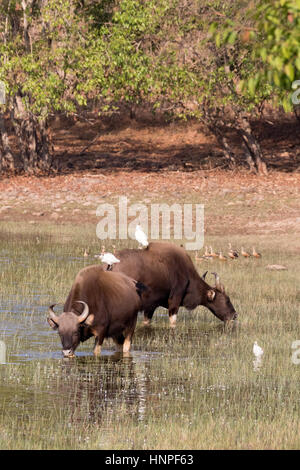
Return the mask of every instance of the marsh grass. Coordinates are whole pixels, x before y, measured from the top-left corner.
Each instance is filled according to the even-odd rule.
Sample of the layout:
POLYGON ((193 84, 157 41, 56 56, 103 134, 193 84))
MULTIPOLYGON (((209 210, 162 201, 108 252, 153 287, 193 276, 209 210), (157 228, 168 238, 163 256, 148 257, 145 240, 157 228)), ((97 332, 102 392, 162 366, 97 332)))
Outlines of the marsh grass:
MULTIPOLYGON (((295 256, 298 240, 295 235, 273 237, 265 235, 256 240, 250 236, 231 238, 212 237, 206 241, 217 249, 226 247, 229 240, 238 248, 255 246, 264 254, 262 259, 204 262, 198 265, 199 272, 217 270, 240 317, 237 330, 224 334, 221 323, 202 307, 190 312, 181 309, 176 330, 169 329, 166 311, 160 308, 156 313, 151 328, 144 327, 141 318, 138 322, 131 355, 125 358, 115 353, 111 341, 105 343, 102 357, 96 360, 92 355, 93 340, 80 345, 75 360, 62 360, 59 336, 50 329, 46 321, 47 308, 52 303, 63 303, 76 274, 84 266, 96 263, 93 255, 100 252, 101 244, 95 235, 95 226, 78 227, 45 225, 40 229, 11 222, 1 226, 0 239, 1 272, 0 277, 0 337, 7 345, 7 363, 0 366, 0 449, 39 449, 194 449, 209 448, 276 449, 299 448, 300 367, 291 362, 291 343, 299 338, 299 257, 295 256), (256 339, 265 350, 261 366, 256 368, 253 363, 252 345, 256 339), (266 271, 266 264, 282 263, 288 266, 287 272, 266 271), (92 255, 86 259, 82 254, 88 246, 92 255)), ((207 281, 213 282, 211 274, 207 281)))

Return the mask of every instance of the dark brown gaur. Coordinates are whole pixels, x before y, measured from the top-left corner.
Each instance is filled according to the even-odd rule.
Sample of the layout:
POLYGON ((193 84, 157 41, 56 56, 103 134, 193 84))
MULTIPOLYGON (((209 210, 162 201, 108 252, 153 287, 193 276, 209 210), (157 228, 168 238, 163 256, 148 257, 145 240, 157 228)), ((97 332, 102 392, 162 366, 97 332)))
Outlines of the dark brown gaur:
POLYGON ((53 329, 57 329, 61 339, 64 357, 72 357, 79 344, 94 335, 95 343, 94 354, 99 356, 104 338, 112 337, 118 348, 125 353, 129 351, 137 320, 137 315, 141 307, 141 292, 146 289, 144 285, 127 276, 123 273, 105 271, 101 265, 85 267, 77 275, 64 306, 64 311, 59 317, 54 311, 55 304, 49 307, 48 322, 53 329))
POLYGON ((207 272, 201 277, 198 273, 191 259, 184 248, 171 243, 163 242, 151 242, 146 249, 126 249, 117 251, 116 255, 121 262, 113 266, 113 272, 123 272, 146 285, 147 289, 142 295, 142 309, 144 313, 144 323, 149 324, 156 308, 160 306, 168 308, 171 327, 175 326, 177 313, 180 306, 184 306, 189 310, 195 309, 198 305, 202 305, 209 309, 215 316, 225 323, 236 318, 237 314, 230 300, 229 296, 225 293, 224 286, 220 287, 219 282, 213 287, 206 283, 205 279, 207 272))

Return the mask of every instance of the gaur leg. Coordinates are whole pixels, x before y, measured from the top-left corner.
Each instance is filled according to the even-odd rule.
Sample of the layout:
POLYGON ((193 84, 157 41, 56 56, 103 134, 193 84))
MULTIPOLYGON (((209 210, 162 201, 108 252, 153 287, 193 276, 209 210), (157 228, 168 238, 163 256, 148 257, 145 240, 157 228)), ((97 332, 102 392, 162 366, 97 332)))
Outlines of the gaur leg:
POLYGON ((125 339, 123 334, 121 334, 121 335, 113 337, 113 340, 116 345, 116 348, 117 352, 122 352, 123 348, 123 346, 125 339))
POLYGON ((93 352, 95 357, 100 356, 101 352, 101 348, 102 344, 99 344, 98 340, 98 336, 96 339, 95 337, 95 344, 93 352))
POLYGON ((130 351, 132 338, 133 334, 133 331, 131 335, 131 333, 126 334, 125 339, 123 345, 123 353, 126 353, 130 351))
POLYGON ((176 327, 176 323, 178 310, 181 302, 181 296, 175 295, 173 297, 168 299, 168 307, 170 326, 172 328, 176 327))
POLYGON ((188 286, 188 281, 182 280, 177 284, 177 285, 172 288, 168 301, 168 307, 169 315, 170 327, 176 327, 176 323, 178 310, 182 302, 182 300, 185 294, 187 286, 188 286))
POLYGON ((170 327, 174 328, 175 326, 176 328, 177 312, 178 314, 179 305, 177 306, 175 308, 175 306, 171 308, 169 306, 169 317, 170 327))
POLYGON ((105 331, 103 330, 97 333, 99 334, 96 336, 95 337, 95 342, 94 351, 93 351, 95 356, 100 356, 101 352, 101 348, 104 340, 105 335, 105 331))
POLYGON ((145 310, 144 313, 144 325, 150 325, 155 309, 156 308, 152 308, 152 309, 145 310))
POLYGON ((127 328, 124 332, 124 337, 125 337, 123 345, 123 353, 126 353, 130 351, 131 344, 132 338, 134 334, 137 318, 137 316, 136 316, 134 321, 131 326, 127 328))

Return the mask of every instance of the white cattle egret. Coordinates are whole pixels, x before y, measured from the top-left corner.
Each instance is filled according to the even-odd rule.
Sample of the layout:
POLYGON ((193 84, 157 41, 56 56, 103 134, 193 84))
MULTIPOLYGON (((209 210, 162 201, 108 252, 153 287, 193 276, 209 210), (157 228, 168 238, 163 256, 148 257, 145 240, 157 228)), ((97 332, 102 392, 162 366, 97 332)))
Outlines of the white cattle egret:
POLYGON ((264 352, 262 348, 257 344, 257 341, 255 341, 253 347, 253 353, 256 357, 260 357, 262 356, 264 352))
POLYGON ((143 231, 140 225, 138 224, 136 227, 135 233, 135 237, 136 239, 142 246, 147 247, 149 243, 146 235, 143 231))
POLYGON ((121 261, 115 257, 112 253, 104 253, 99 256, 102 262, 109 265, 110 268, 113 264, 118 263, 121 261))

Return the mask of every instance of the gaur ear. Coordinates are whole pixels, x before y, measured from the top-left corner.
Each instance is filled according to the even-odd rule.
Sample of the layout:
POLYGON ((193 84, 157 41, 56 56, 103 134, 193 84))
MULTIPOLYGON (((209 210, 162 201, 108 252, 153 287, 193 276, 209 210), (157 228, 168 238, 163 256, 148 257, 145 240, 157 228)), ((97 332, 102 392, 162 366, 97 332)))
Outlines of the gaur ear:
POLYGON ((212 289, 211 289, 207 291, 207 297, 208 301, 213 301, 215 297, 216 294, 214 290, 212 289))
POLYGON ((92 326, 92 325, 94 321, 94 315, 92 314, 90 314, 87 318, 82 324, 83 325, 92 326))
POLYGON ((220 285, 216 288, 222 293, 225 293, 225 288, 223 284, 218 284, 220 285))
POLYGON ((53 330, 55 330, 59 327, 58 326, 51 318, 47 317, 47 320, 50 326, 53 330))

